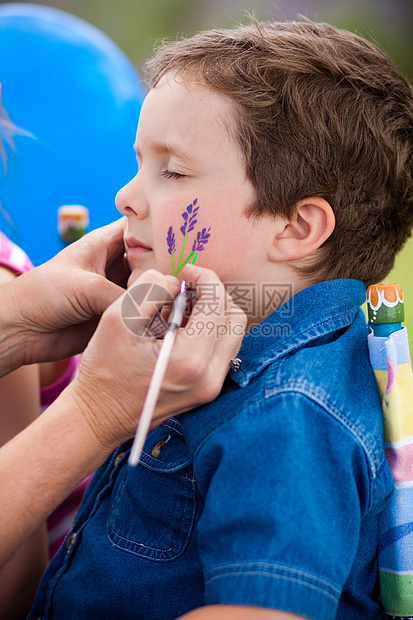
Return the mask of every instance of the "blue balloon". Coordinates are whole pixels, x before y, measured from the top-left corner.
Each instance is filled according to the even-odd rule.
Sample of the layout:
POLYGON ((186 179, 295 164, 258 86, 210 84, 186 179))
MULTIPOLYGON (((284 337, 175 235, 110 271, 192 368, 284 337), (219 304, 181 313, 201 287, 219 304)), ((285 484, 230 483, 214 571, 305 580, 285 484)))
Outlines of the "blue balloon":
POLYGON ((125 55, 108 37, 85 21, 57 9, 31 4, 10 3, 0 6, 0 76, 2 101, 13 123, 23 131, 14 137, 15 151, 7 147, 7 171, 0 170, 0 229, 25 250, 35 264, 40 264, 58 252, 64 246, 57 232, 57 209, 62 205, 79 204, 89 208, 90 229, 102 226, 119 217, 114 202, 116 191, 136 174, 136 163, 132 148, 141 105, 145 94, 138 73, 125 55))

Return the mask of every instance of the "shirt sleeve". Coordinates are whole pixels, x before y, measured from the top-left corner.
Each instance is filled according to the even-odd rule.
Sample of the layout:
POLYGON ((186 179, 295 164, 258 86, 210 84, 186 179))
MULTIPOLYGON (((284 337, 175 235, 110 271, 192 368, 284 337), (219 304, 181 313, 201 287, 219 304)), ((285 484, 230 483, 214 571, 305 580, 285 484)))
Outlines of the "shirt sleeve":
POLYGON ((369 472, 363 450, 350 431, 336 420, 316 402, 301 393, 285 392, 246 409, 214 433, 200 450, 195 463, 199 489, 205 503, 198 529, 198 542, 201 559, 204 567, 206 604, 254 605, 287 611, 318 620, 330 620, 335 617, 340 596, 356 555, 362 513, 367 509, 369 501, 369 472))

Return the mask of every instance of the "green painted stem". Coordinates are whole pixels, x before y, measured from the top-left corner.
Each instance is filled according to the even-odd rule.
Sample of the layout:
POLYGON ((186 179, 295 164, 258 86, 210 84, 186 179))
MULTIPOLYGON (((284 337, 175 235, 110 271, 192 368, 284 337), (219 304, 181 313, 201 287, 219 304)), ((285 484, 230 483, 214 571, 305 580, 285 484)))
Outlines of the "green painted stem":
POLYGON ((194 253, 193 250, 188 257, 185 260, 178 268, 175 274, 173 275, 176 275, 185 265, 190 260, 194 253))
POLYGON ((183 242, 179 258, 178 263, 177 269, 175 275, 178 273, 181 268, 181 261, 185 245, 186 241, 187 233, 185 233, 183 242))

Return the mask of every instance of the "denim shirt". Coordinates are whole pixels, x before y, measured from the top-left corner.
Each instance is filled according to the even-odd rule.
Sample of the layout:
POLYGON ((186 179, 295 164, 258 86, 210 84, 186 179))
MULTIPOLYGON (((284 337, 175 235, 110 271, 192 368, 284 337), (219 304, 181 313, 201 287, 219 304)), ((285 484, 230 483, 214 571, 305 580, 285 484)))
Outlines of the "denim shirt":
POLYGON ((241 367, 229 373, 219 397, 211 403, 167 421, 149 434, 139 466, 130 468, 127 463, 131 441, 118 448, 96 473, 68 538, 51 563, 41 583, 30 617, 55 620, 96 619, 172 620, 193 609, 208 604, 252 605, 288 611, 317 620, 379 618, 381 610, 377 589, 377 560, 378 518, 394 486, 383 452, 381 405, 368 356, 365 319, 360 307, 366 297, 363 283, 353 280, 336 280, 318 284, 301 291, 245 336, 239 355, 241 367))

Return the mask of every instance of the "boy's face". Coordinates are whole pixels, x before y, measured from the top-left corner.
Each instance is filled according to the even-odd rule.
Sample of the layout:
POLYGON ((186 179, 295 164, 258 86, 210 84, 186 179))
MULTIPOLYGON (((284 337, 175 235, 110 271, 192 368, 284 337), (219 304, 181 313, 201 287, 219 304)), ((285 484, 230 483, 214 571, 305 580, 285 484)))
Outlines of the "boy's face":
POLYGON ((229 131, 235 111, 235 104, 227 97, 200 84, 184 82, 178 75, 166 74, 150 92, 143 103, 135 143, 139 170, 136 176, 117 193, 116 202, 117 209, 127 217, 125 243, 128 260, 132 269, 143 270, 154 268, 166 274, 172 274, 172 255, 168 252, 173 248, 174 272, 190 254, 198 234, 210 234, 196 260, 196 264, 213 269, 224 282, 255 282, 262 258, 264 244, 270 242, 268 220, 253 221, 246 218, 243 210, 255 201, 255 190, 247 178, 244 156, 229 131), (187 233, 184 249, 181 256, 185 230, 187 233))

